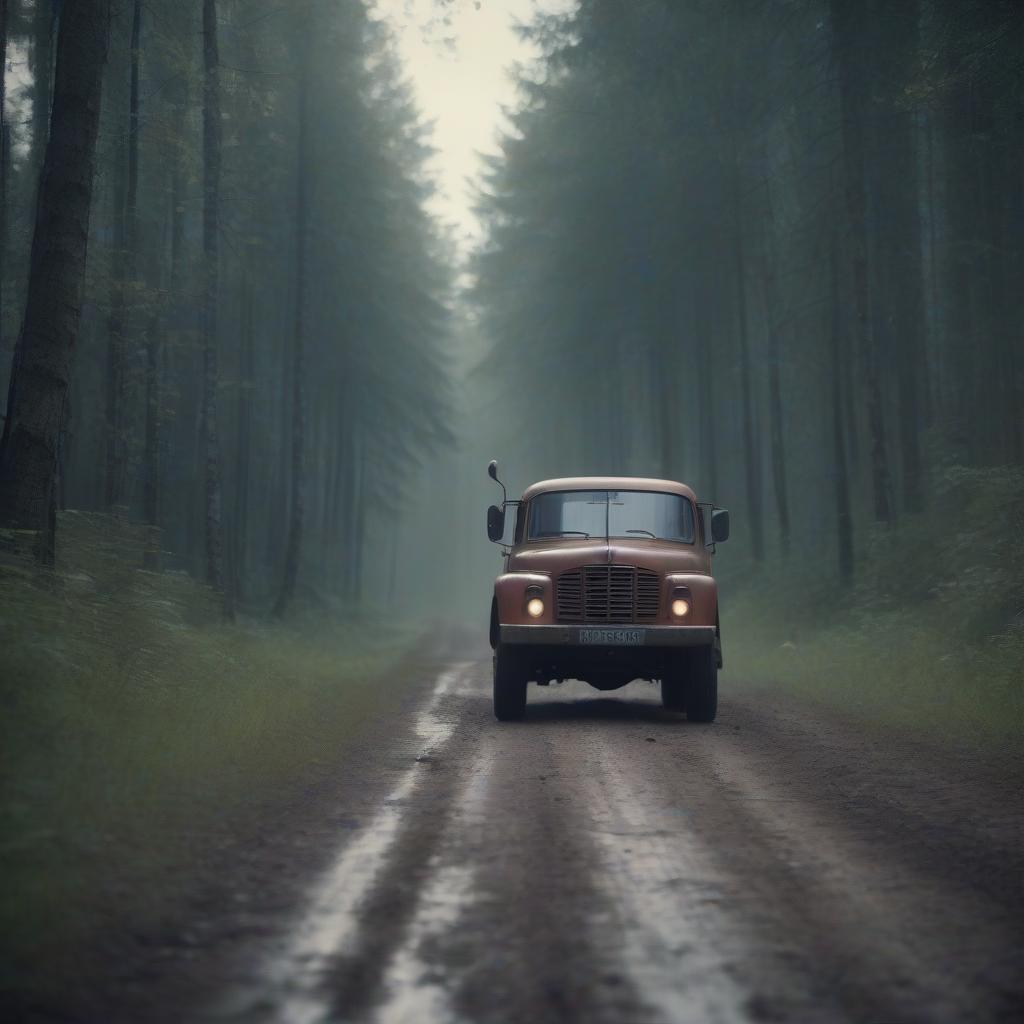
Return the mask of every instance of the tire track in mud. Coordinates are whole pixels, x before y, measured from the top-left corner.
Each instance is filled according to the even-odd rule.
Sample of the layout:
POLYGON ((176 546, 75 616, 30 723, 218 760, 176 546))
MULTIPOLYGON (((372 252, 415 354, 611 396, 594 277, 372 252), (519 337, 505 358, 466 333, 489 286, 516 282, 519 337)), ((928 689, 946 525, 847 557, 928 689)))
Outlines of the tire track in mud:
POLYGON ((1022 830, 1019 794, 1002 778, 1001 797, 975 789, 973 800, 956 774, 954 752, 929 752, 910 745, 903 749, 852 743, 847 729, 836 734, 822 721, 814 733, 765 712, 758 715, 744 702, 730 716, 743 727, 716 737, 700 751, 754 842, 737 850, 725 847, 740 871, 750 871, 751 853, 778 866, 769 876, 779 882, 761 896, 761 907, 791 922, 789 950, 805 969, 825 978, 854 1018, 975 1021, 1020 1020, 1024 1014, 1021 985, 1024 972, 1024 876, 1020 869, 1022 830), (960 816, 950 821, 950 808, 957 808, 960 816))
POLYGON ((417 1024, 425 1020, 443 1022, 454 1018, 450 1005, 451 973, 434 967, 428 954, 432 943, 447 941, 447 937, 461 920, 466 904, 472 900, 476 868, 472 861, 451 855, 451 835, 461 833, 469 820, 479 817, 479 807, 488 779, 488 766, 473 751, 474 720, 464 714, 465 688, 447 701, 468 725, 469 737, 461 744, 459 735, 433 755, 431 777, 406 805, 408 821, 385 869, 359 909, 365 922, 358 948, 342 954, 325 978, 331 992, 332 1020, 364 1020, 388 1024, 417 1024))
MULTIPOLYGON (((637 1021, 639 998, 622 969, 618 948, 595 940, 595 924, 605 933, 619 934, 625 925, 594 879, 596 864, 585 828, 585 810, 558 778, 558 739, 526 723, 491 728, 484 736, 480 755, 493 767, 475 828, 457 838, 458 857, 477 864, 472 903, 468 905, 458 927, 434 953, 439 969, 456 969, 453 1001, 461 1019, 485 1024, 517 1020, 610 1022, 637 1021)), ((491 715, 489 700, 479 700, 481 714, 491 715)))
POLYGON ((850 1019, 977 1022, 1000 1019, 997 986, 977 983, 990 968, 988 951, 979 959, 972 946, 981 933, 985 933, 980 949, 1011 948, 1014 937, 999 908, 960 888, 936 884, 927 872, 909 870, 891 848, 905 845, 897 831, 866 833, 824 805, 792 797, 785 788, 774 796, 764 773, 719 743, 714 771, 730 795, 730 812, 751 841, 747 847, 726 852, 722 858, 736 878, 756 877, 759 866, 771 884, 755 883, 762 914, 773 916, 789 961, 806 978, 825 988, 850 1019))
POLYGON ((282 945, 272 951, 262 973, 262 984, 234 994, 213 1012, 213 1020, 280 1021, 289 1024, 312 1024, 330 1018, 342 994, 346 1004, 343 1019, 355 1019, 370 1004, 379 981, 379 961, 401 942, 403 929, 414 909, 416 894, 429 869, 429 851, 441 832, 450 799, 435 794, 432 802, 435 811, 426 830, 420 830, 415 848, 404 842, 408 807, 430 780, 444 771, 443 755, 463 721, 461 703, 452 696, 465 686, 473 664, 457 664, 440 675, 427 704, 415 715, 414 726, 419 754, 386 798, 375 816, 342 847, 331 866, 316 882, 282 945))
MULTIPOLYGON (((818 786, 843 764, 819 743, 805 746, 806 765, 790 764, 785 772, 774 748, 744 740, 730 723, 731 705, 725 701, 718 726, 693 728, 683 724, 658 732, 659 710, 650 707, 650 734, 659 744, 628 770, 635 728, 607 730, 606 766, 594 766, 607 795, 594 797, 609 806, 614 836, 624 829, 618 865, 622 897, 648 906, 645 971, 666 1020, 716 1019, 960 1021, 1015 1020, 1021 1012, 1022 927, 1019 916, 989 900, 984 890, 941 882, 919 865, 930 856, 931 839, 916 823, 901 831, 896 820, 866 832, 843 799, 823 797, 818 786), (746 998, 693 1011, 693 994, 725 989, 715 981, 724 971, 746 998), (696 974, 675 953, 688 928, 697 932, 715 955, 696 959, 696 974), (661 865, 666 860, 682 868, 675 887, 657 885, 673 881, 661 865), (672 822, 678 812, 687 825, 672 822)), ((861 811, 877 805, 876 794, 867 786, 855 795, 861 811)), ((1001 873, 1003 884, 1013 877, 1012 861, 1001 873)), ((605 832, 601 841, 615 853, 616 844, 605 832)), ((623 714, 634 718, 644 713, 635 705, 623 714)))
POLYGON ((637 1019, 637 996, 621 973, 617 950, 603 959, 590 939, 591 918, 605 902, 590 876, 590 849, 575 809, 557 784, 553 742, 528 725, 504 727, 494 723, 489 696, 489 674, 482 665, 474 686, 461 693, 462 714, 471 724, 472 741, 456 753, 467 782, 448 791, 453 802, 433 851, 401 943, 393 949, 369 1004, 353 1002, 351 985, 341 985, 334 1007, 339 1020, 364 1020, 384 1024, 460 1021, 481 1024, 516 1020, 614 1022, 637 1019))
POLYGON ((626 933, 630 926, 593 878, 597 863, 577 794, 558 784, 557 739, 527 724, 503 728, 492 720, 486 666, 441 682, 425 715, 449 724, 421 732, 430 745, 421 760, 427 771, 405 776, 375 820, 344 849, 298 921, 286 956, 274 960, 269 991, 261 999, 268 1020, 302 1024, 328 1020, 399 1024, 525 1020, 615 1022, 650 1019, 622 964, 618 941, 604 941, 626 933))
MULTIPOLYGON (((652 756, 648 738, 659 741, 651 722, 632 727, 627 735, 587 745, 587 752, 600 751, 581 762, 567 750, 561 755, 565 773, 575 772, 574 786, 588 807, 588 834, 598 853, 597 882, 615 905, 624 924, 620 938, 625 969, 646 1005, 635 1020, 681 1024, 726 1024, 746 1020, 745 995, 730 975, 733 942, 718 907, 723 897, 714 863, 695 836, 686 816, 674 813, 673 805, 653 802, 646 781, 636 774, 638 760, 652 756)), ((582 723, 585 731, 595 731, 592 723, 582 723)))
POLYGON ((508 1021, 656 1024, 730 1024, 747 1021, 979 1021, 1020 1019, 1022 947, 1019 892, 1000 905, 990 895, 1013 881, 1014 859, 999 874, 983 839, 1008 852, 1021 817, 1011 808, 997 821, 970 814, 970 785, 946 796, 934 809, 914 803, 914 794, 936 794, 927 765, 884 754, 870 737, 831 736, 826 725, 787 720, 751 694, 723 700, 718 724, 697 727, 662 709, 655 689, 635 683, 617 699, 599 698, 582 683, 532 692, 526 722, 500 725, 491 716, 488 666, 464 663, 443 674, 414 722, 417 744, 381 748, 382 764, 399 748, 420 751, 370 822, 342 848, 269 961, 264 984, 232 1020, 310 1024, 321 1021, 379 1024, 497 1024, 508 1021), (959 807, 963 821, 944 830, 943 811, 959 807), (905 762, 908 771, 893 790, 883 784, 905 762), (986 868, 997 876, 976 885, 986 868))
MULTIPOLYGON (((1020 795, 1024 788, 1024 762, 1010 755, 988 756, 988 764, 971 749, 934 749, 915 739, 896 742, 889 736, 872 742, 844 725, 806 716, 790 704, 776 711, 770 697, 761 708, 752 699, 730 705, 730 718, 736 731, 743 730, 743 756, 777 778, 785 778, 803 803, 826 808, 842 807, 842 826, 852 833, 887 843, 887 858, 899 860, 907 870, 930 873, 937 884, 976 888, 997 904, 1011 899, 1024 919, 1024 828, 1020 795), (1006 878, 1016 878, 1019 884, 1009 893, 1003 883, 1006 878), (994 772, 991 761, 1002 762, 994 772)), ((735 738, 723 745, 723 752, 736 746, 735 738)))

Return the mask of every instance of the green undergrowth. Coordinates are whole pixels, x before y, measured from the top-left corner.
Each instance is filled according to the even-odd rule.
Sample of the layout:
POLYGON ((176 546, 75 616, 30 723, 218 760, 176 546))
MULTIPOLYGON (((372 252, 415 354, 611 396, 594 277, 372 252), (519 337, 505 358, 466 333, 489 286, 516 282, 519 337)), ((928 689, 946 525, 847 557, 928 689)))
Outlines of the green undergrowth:
POLYGON ((94 549, 90 556, 45 577, 21 563, 0 563, 0 872, 0 994, 15 995, 72 974, 92 936, 127 928, 147 934, 171 918, 195 868, 272 806, 334 764, 354 730, 379 710, 388 690, 402 685, 401 673, 390 671, 415 638, 410 630, 364 616, 357 621, 307 611, 287 625, 248 620, 225 625, 211 593, 183 575, 142 572, 94 549))
POLYGON ((789 691, 840 707, 863 717, 954 742, 1020 743, 1024 725, 1024 473, 1018 469, 963 470, 948 469, 936 484, 931 514, 903 519, 897 526, 875 527, 860 536, 855 580, 847 589, 836 585, 834 564, 796 568, 797 559, 763 566, 759 572, 729 586, 723 600, 723 630, 728 678, 789 691))

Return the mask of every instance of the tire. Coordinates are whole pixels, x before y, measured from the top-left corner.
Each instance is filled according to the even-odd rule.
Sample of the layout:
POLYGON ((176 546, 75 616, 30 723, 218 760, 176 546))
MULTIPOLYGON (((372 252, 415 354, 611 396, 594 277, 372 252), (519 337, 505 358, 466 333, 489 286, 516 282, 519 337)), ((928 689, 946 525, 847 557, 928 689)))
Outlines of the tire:
POLYGON ((688 721, 708 724, 714 721, 717 711, 717 659, 714 645, 692 648, 688 653, 688 675, 686 691, 686 708, 688 721))
POLYGON ((682 712, 686 710, 687 704, 687 665, 685 660, 677 655, 671 658, 670 663, 666 666, 661 683, 661 695, 663 707, 668 711, 682 712))
POLYGON ((524 717, 527 701, 527 683, 526 672, 519 657, 504 646, 499 644, 493 658, 493 704, 495 717, 500 721, 518 721, 524 717))

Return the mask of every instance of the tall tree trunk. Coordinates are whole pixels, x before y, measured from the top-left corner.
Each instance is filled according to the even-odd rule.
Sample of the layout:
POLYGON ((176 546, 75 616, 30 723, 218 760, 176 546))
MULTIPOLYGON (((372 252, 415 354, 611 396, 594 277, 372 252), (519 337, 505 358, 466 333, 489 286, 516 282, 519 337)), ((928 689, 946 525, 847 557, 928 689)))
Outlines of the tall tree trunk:
POLYGON ((4 341, 5 335, 4 277, 6 270, 8 167, 9 138, 5 107, 6 101, 6 58, 8 38, 8 0, 0 0, 0 355, 5 351, 4 341))
POLYGON ((927 227, 922 233, 926 248, 925 281, 926 322, 926 356, 930 386, 924 397, 924 417, 926 427, 932 427, 937 417, 945 413, 944 400, 945 382, 944 363, 945 325, 942 310, 945 304, 938 278, 937 241, 938 204, 936 198, 935 111, 928 111, 921 135, 923 143, 923 172, 925 193, 924 214, 927 227))
POLYGON ((400 531, 400 518, 397 514, 390 517, 389 532, 390 549, 389 554, 389 566, 387 596, 387 607, 394 612, 398 593, 398 551, 400 531))
POLYGON ((837 63, 841 112, 846 203, 847 234, 851 257, 855 314, 856 344, 863 357, 875 519, 889 522, 892 518, 891 485, 880 367, 880 355, 871 322, 872 310, 868 257, 866 178, 865 104, 869 87, 867 83, 865 30, 861 0, 832 0, 831 5, 834 49, 837 63))
POLYGON ((282 540, 287 537, 290 509, 291 452, 290 396, 292 392, 290 365, 291 344, 288 329, 282 324, 278 324, 277 335, 280 339, 277 354, 279 358, 277 380, 279 387, 279 400, 277 404, 277 428, 275 433, 276 455, 271 472, 271 502, 270 513, 267 518, 268 533, 266 561, 274 577, 284 574, 284 565, 282 540))
POLYGON ((743 4, 729 0, 723 5, 724 51, 729 56, 728 75, 723 102, 726 125, 719 125, 726 150, 724 154, 725 197, 732 214, 731 234, 733 287, 736 310, 735 327, 740 361, 743 442, 748 514, 753 560, 759 564, 764 559, 764 535, 762 505, 762 471, 760 433, 757 429, 749 325, 741 159, 741 143, 746 125, 744 104, 746 79, 738 60, 738 53, 733 41, 734 32, 742 31, 743 4))
POLYGON ((1019 243, 1015 224, 1008 230, 1012 222, 1011 197, 1022 184, 1009 173, 1006 147, 995 142, 1001 126, 993 113, 996 103, 994 95, 986 107, 983 131, 979 145, 978 175, 981 201, 981 220, 979 226, 985 240, 981 260, 986 296, 987 329, 985 348, 989 350, 989 408, 991 448, 995 461, 1004 463, 1019 462, 1021 458, 1018 430, 1020 413, 1016 384, 1015 348, 1020 344, 1019 281, 1013 279, 1012 270, 1015 248, 1019 243))
POLYGON ((677 338, 668 337, 663 346, 650 345, 650 372, 657 383, 661 468, 662 476, 667 479, 672 478, 676 470, 676 438, 680 425, 678 418, 679 399, 674 368, 677 355, 675 349, 678 342, 677 338))
MULTIPOLYGON (((174 147, 170 174, 171 202, 170 248, 164 336, 169 344, 158 363, 160 371, 172 391, 180 387, 181 374, 187 374, 190 382, 199 376, 195 348, 190 338, 187 344, 182 344, 182 333, 179 326, 185 291, 186 218, 184 201, 185 179, 183 147, 179 141, 174 147)), ((197 527, 202 518, 197 493, 197 478, 203 477, 201 472, 188 474, 189 484, 176 506, 185 508, 184 529, 179 534, 181 548, 191 561, 200 545, 197 527)), ((185 446, 181 457, 197 462, 198 432, 187 428, 189 406, 183 403, 161 403, 161 432, 185 438, 185 446)), ((175 98, 174 121, 175 136, 179 140, 183 139, 186 114, 186 89, 181 87, 175 98)), ((164 476, 162 467, 157 467, 158 488, 162 486, 164 476)))
MULTIPOLYGON (((146 333, 145 430, 143 461, 143 519, 150 527, 149 541, 144 556, 144 565, 153 571, 161 568, 161 494, 161 418, 164 338, 167 330, 168 311, 180 271, 176 263, 180 255, 175 245, 176 191, 176 165, 172 171, 170 209, 166 211, 164 234, 152 274, 153 282, 161 287, 161 294, 151 315, 146 333), (169 232, 171 238, 169 275, 161 274, 161 265, 169 232)), ((138 69, 141 22, 141 1, 136 0, 133 21, 132 44, 132 96, 130 126, 134 138, 130 140, 129 180, 136 179, 129 191, 137 193, 139 116, 138 103, 138 69)), ((129 220, 134 252, 139 252, 139 233, 137 203, 134 198, 129 207, 129 220)))
MULTIPOLYGON (((127 145, 127 188, 125 217, 128 248, 129 270, 134 272, 137 265, 138 251, 138 202, 140 103, 140 59, 142 8, 141 0, 134 0, 130 47, 130 69, 129 116, 127 145)), ((129 283, 134 284, 134 273, 129 275, 129 283)))
POLYGON ((283 617, 293 597, 298 573, 305 516, 304 490, 305 430, 304 358, 308 198, 310 165, 308 111, 309 60, 307 52, 301 61, 298 94, 298 159, 295 204, 296 246, 295 298, 292 359, 292 439, 290 515, 283 581, 274 609, 275 615, 283 617))
POLYGON ((31 56, 32 94, 31 168, 33 173, 38 173, 42 166, 49 136, 54 82, 53 51, 54 30, 58 17, 58 9, 52 0, 35 0, 35 10, 31 56))
POLYGON ((357 446, 358 472, 358 486, 354 511, 353 536, 351 552, 352 564, 352 584, 351 597, 356 604, 361 603, 363 596, 363 572, 365 548, 365 538, 369 488, 368 483, 368 463, 365 444, 357 446))
MULTIPOLYGON (((948 300, 949 373, 956 416, 958 439, 962 442, 966 461, 972 465, 982 464, 988 449, 984 433, 985 418, 979 414, 979 402, 984 402, 989 384, 982 361, 976 358, 984 333, 983 275, 978 271, 979 253, 983 245, 978 233, 982 219, 981 198, 977 192, 973 157, 979 131, 976 121, 977 92, 969 81, 955 84, 946 98, 943 129, 948 242, 946 249, 944 289, 948 300)), ((951 71, 957 66, 955 47, 950 45, 945 56, 946 67, 951 71)))
POLYGON ((760 563, 764 556, 764 539, 762 515, 762 477, 760 436, 755 424, 752 363, 750 351, 745 250, 741 207, 742 199, 738 161, 737 143, 734 132, 730 164, 732 185, 734 273, 737 309, 737 337, 739 349, 742 399, 742 422, 746 485, 753 559, 760 563))
MULTIPOLYGON (((1024 463, 1024 355, 1022 351, 1021 308, 1021 295, 1024 288, 1024 163, 1024 139, 1020 130, 1020 102, 1018 102, 1016 128, 1007 125, 1005 119, 1002 128, 1006 137, 1000 169, 1000 184, 990 197, 992 203, 1004 203, 1002 211, 993 210, 1001 235, 1001 292, 1006 303, 999 342, 1006 360, 1004 389, 1007 402, 1005 409, 1010 456, 1018 465, 1024 463)), ((1018 6, 1010 23, 1008 52, 1019 54, 1024 51, 1024 11, 1018 6)), ((1018 61, 1017 83, 1021 81, 1020 66, 1018 61)))
POLYGON ((706 293, 703 289, 703 278, 700 271, 695 271, 693 286, 693 322, 697 357, 696 368, 698 381, 697 394, 698 406, 701 485, 706 496, 714 501, 717 494, 717 447, 715 429, 713 338, 713 329, 708 317, 706 293))
POLYGON ((333 416, 334 409, 324 409, 325 422, 324 433, 325 438, 323 468, 324 481, 323 498, 321 509, 320 540, 325 552, 329 551, 334 532, 333 526, 336 509, 339 465, 336 455, 340 447, 338 443, 337 425, 333 416))
POLYGON ((149 570, 160 570, 161 552, 159 538, 160 500, 160 415, 161 393, 160 383, 161 341, 163 327, 159 313, 154 311, 147 326, 145 351, 146 361, 143 506, 143 519, 151 528, 149 538, 144 555, 144 564, 149 570))
POLYGON ((788 554, 790 546, 790 521, 786 471, 781 383, 781 352, 779 338, 781 312, 779 298, 774 210, 770 181, 767 186, 767 205, 765 259, 765 288, 769 368, 769 426, 772 472, 782 554, 788 554))
POLYGON ((835 485, 836 528, 839 578, 843 586, 849 586, 853 581, 854 563, 853 532, 844 426, 842 377, 844 361, 842 357, 844 317, 842 307, 842 294, 840 285, 838 232, 833 230, 830 242, 829 262, 830 266, 831 344, 830 374, 831 378, 831 427, 833 447, 833 470, 835 485))
POLYGON ((345 476, 344 505, 343 553, 346 584, 344 594, 349 601, 356 603, 359 586, 358 575, 360 570, 358 545, 359 531, 359 510, 365 503, 365 462, 357 418, 352 416, 346 443, 348 450, 348 463, 345 476))
POLYGON ((25 314, 10 379, 6 418, 0 445, 0 525, 39 531, 44 543, 38 548, 44 559, 53 560, 54 485, 59 438, 64 417, 75 344, 79 328, 103 74, 110 38, 110 0, 80 0, 68 5, 60 24, 52 112, 52 126, 39 184, 25 314))
POLYGON ((128 272, 126 265, 127 245, 125 226, 125 211, 126 169, 122 160, 118 158, 113 193, 114 248, 110 286, 110 310, 108 321, 105 386, 105 426, 106 430, 105 485, 105 505, 108 509, 122 504, 124 477, 124 431, 122 422, 125 366, 125 331, 126 283, 128 272))
POLYGON ((922 246, 920 171, 917 148, 917 128, 913 112, 906 108, 906 92, 919 49, 918 6, 915 0, 902 0, 897 6, 875 0, 877 10, 866 13, 876 32, 871 49, 871 139, 870 154, 872 206, 874 210, 871 253, 878 310, 874 319, 875 353, 886 352, 886 362, 895 369, 898 402, 897 435, 899 444, 903 509, 918 514, 924 505, 924 474, 920 435, 923 402, 929 388, 922 246))
MULTIPOLYGON (((162 539, 160 527, 161 465, 161 418, 163 363, 163 340, 167 331, 170 285, 164 270, 168 235, 172 234, 174 196, 172 187, 169 206, 165 214, 165 225, 161 245, 153 247, 151 279, 160 290, 160 294, 151 312, 145 335, 145 406, 143 462, 143 519, 150 527, 144 555, 144 567, 154 571, 160 571, 162 556, 162 539)), ((169 276, 173 278, 174 272, 172 255, 172 270, 169 276)))
POLYGON ((203 243, 204 265, 203 338, 203 384, 202 429, 205 460, 205 557, 207 582, 219 592, 224 588, 223 557, 221 463, 217 413, 217 394, 219 382, 218 352, 219 250, 219 195, 221 156, 221 123, 216 0, 203 0, 203 43, 204 65, 203 114, 203 243))
POLYGON ((242 303, 240 323, 241 375, 237 396, 236 419, 237 438, 236 455, 236 481, 234 511, 233 575, 234 579, 233 591, 238 602, 244 598, 246 584, 248 537, 249 481, 253 394, 255 383, 254 350, 253 335, 254 329, 252 287, 247 274, 242 282, 242 303))
MULTIPOLYGON (((326 540, 326 548, 333 565, 337 559, 344 565, 345 561, 344 543, 346 536, 346 522, 348 494, 351 484, 351 471, 352 461, 349 443, 351 416, 349 410, 348 389, 343 382, 341 390, 333 438, 334 447, 332 484, 329 495, 328 528, 326 540)), ((337 594, 344 594, 344 576, 340 573, 334 573, 332 591, 337 594)))
POLYGON ((118 160, 117 183, 115 189, 115 255, 113 267, 107 362, 106 427, 107 431, 106 502, 108 508, 124 504, 127 484, 128 442, 124 408, 127 388, 127 335, 129 331, 129 307, 135 304, 138 254, 139 81, 139 70, 142 8, 141 0, 134 0, 129 55, 130 78, 126 161, 118 160))
POLYGON ((768 328, 769 352, 769 425, 772 471, 781 550, 783 554, 789 554, 791 532, 786 474, 786 464, 783 421, 783 406, 781 388, 781 358, 777 324, 770 324, 768 328))

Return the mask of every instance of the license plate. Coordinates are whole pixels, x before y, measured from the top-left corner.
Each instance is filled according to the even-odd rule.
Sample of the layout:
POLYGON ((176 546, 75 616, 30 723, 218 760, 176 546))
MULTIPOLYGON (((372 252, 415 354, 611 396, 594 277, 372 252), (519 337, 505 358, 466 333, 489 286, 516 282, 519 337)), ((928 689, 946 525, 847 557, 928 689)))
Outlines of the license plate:
POLYGON ((579 632, 579 643, 585 645, 628 646, 642 646, 645 642, 645 629, 587 628, 581 628, 579 632))

